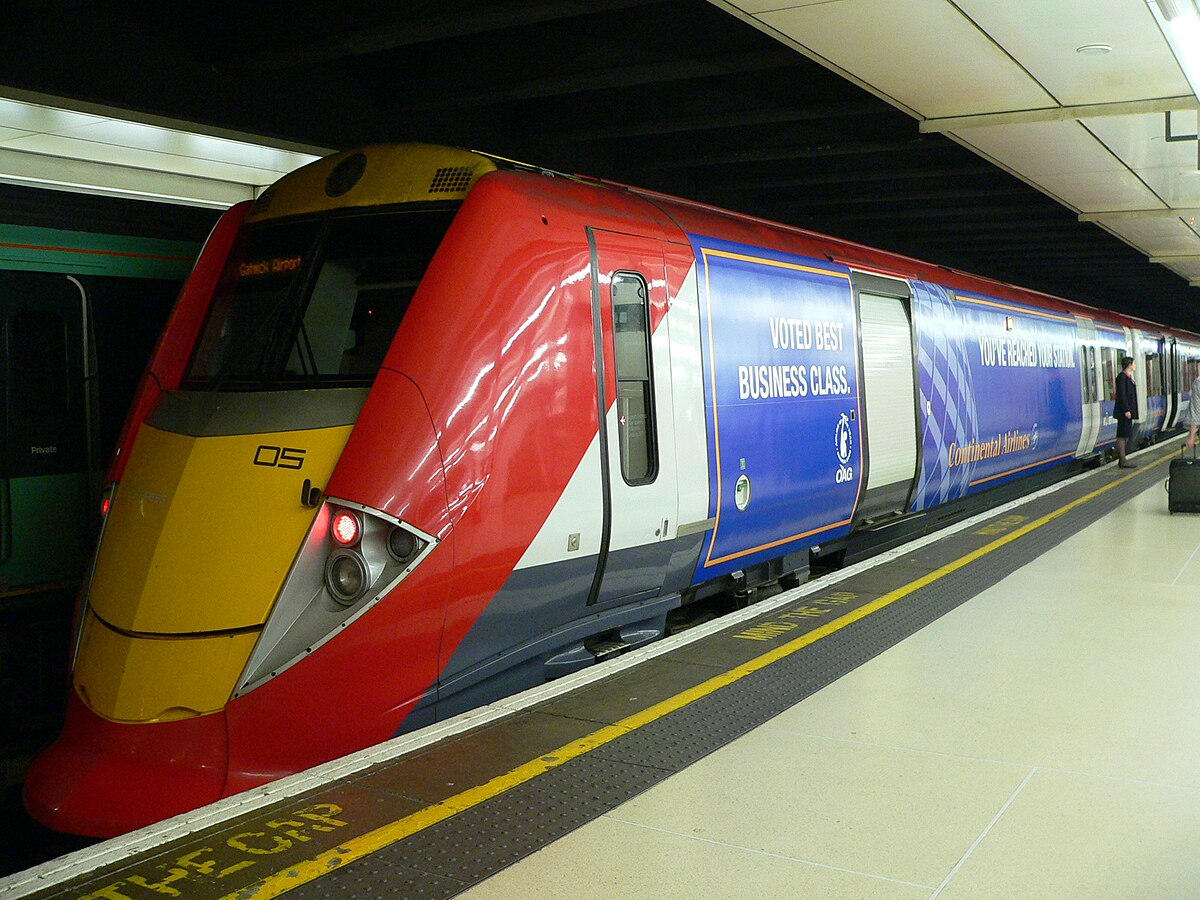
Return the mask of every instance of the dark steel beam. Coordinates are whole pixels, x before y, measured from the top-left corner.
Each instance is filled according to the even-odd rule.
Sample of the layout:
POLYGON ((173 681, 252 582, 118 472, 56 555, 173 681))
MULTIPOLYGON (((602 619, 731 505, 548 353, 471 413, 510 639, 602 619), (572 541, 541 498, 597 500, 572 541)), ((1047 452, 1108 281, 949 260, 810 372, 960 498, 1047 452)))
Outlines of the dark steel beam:
POLYGON ((861 184, 880 182, 891 182, 905 184, 910 181, 931 179, 931 180, 974 177, 994 177, 998 180, 1012 180, 990 164, 981 162, 976 165, 962 165, 947 167, 914 167, 910 169, 894 169, 880 168, 868 171, 834 172, 722 179, 714 181, 713 187, 721 190, 736 191, 764 190, 788 187, 800 187, 820 185, 838 185, 851 190, 861 184))
MULTIPOLYGON (((446 11, 393 22, 342 35, 333 36, 304 46, 264 53, 249 59, 233 58, 218 63, 251 71, 275 71, 362 56, 419 44, 431 43, 498 31, 503 29, 533 25, 658 3, 662 0, 589 0, 585 2, 538 0, 535 2, 517 2, 485 4, 478 10, 465 12, 446 11)), ((332 21, 331 9, 325 9, 324 21, 332 21)))
POLYGON ((661 59, 639 64, 591 69, 524 81, 513 80, 479 91, 461 91, 405 103, 398 109, 405 114, 420 112, 483 107, 542 98, 568 96, 598 91, 726 76, 738 73, 765 71, 795 66, 795 58, 783 50, 770 50, 735 53, 698 59, 661 59))
POLYGON ((847 156, 882 155, 913 152, 923 152, 941 148, 944 144, 929 142, 920 136, 890 140, 826 143, 822 143, 800 146, 735 150, 653 160, 638 160, 638 169, 646 172, 725 165, 744 165, 763 162, 772 162, 847 156))
POLYGON ((848 102, 832 106, 811 106, 779 109, 714 111, 703 115, 632 120, 618 118, 603 126, 596 125, 586 128, 563 130, 547 136, 550 142, 563 145, 601 140, 608 140, 655 135, 668 135, 739 128, 821 121, 864 116, 879 111, 880 103, 874 99, 848 102))

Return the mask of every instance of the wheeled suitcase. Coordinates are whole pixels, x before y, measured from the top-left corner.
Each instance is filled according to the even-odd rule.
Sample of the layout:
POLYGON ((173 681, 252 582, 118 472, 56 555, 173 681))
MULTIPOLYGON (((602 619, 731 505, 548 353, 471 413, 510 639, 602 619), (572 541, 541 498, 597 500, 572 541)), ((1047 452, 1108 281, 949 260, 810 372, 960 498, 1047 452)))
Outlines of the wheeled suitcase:
POLYGON ((1196 456, 1196 450, 1193 446, 1191 457, 1185 456, 1181 450, 1180 456, 1171 462, 1167 484, 1169 512, 1200 513, 1200 460, 1196 456))

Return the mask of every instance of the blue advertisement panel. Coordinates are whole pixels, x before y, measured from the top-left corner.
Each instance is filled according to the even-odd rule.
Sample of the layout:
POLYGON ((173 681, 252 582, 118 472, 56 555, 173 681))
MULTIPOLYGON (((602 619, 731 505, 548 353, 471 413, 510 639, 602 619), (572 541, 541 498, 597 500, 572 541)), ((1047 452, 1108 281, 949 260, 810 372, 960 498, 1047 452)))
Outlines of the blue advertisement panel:
POLYGON ((971 494, 1074 457, 1082 428, 1082 394, 1077 328, 1074 317, 965 292, 956 294, 934 284, 913 283, 922 412, 926 413, 923 425, 923 464, 913 508, 924 509, 971 494))
POLYGON ((698 263, 710 483, 710 516, 716 521, 703 547, 695 584, 848 533, 853 516, 862 468, 857 353, 857 328, 848 270, 823 261, 690 235, 698 263))

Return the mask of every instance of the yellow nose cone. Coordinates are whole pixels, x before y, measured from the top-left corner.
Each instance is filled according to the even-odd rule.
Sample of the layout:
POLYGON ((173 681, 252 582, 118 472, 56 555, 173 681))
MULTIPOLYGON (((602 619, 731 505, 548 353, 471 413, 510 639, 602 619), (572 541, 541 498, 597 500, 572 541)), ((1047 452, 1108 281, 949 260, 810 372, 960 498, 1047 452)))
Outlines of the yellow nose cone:
POLYGON ((85 621, 74 678, 75 688, 89 708, 112 721, 131 722, 171 721, 219 711, 227 703, 257 639, 258 630, 199 636, 143 637, 117 633, 89 612, 85 621))
POLYGON ((348 438, 351 425, 282 433, 194 437, 142 426, 109 513, 90 590, 89 603, 96 615, 111 627, 126 632, 157 635, 213 633, 261 626, 266 618, 316 513, 301 503, 304 480, 323 488, 348 438))
POLYGON ((108 719, 124 722, 168 721, 219 711, 227 703, 316 512, 301 503, 304 480, 323 487, 345 445, 352 426, 267 434, 191 437, 143 425, 107 519, 91 585, 74 675, 75 688, 90 708, 108 719))

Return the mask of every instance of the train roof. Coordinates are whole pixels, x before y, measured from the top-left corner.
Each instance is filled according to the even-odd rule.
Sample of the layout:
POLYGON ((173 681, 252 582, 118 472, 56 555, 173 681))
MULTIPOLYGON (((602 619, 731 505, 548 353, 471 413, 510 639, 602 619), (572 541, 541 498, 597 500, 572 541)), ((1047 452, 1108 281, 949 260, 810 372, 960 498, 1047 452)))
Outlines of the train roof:
POLYGON ((434 202, 462 202, 481 178, 498 171, 519 171, 556 180, 560 189, 569 193, 600 191, 639 201, 654 209, 646 213, 665 227, 664 216, 681 232, 715 237, 786 252, 799 252, 862 271, 900 278, 916 278, 953 288, 1107 323, 1200 342, 1200 335, 1147 320, 1138 319, 1055 296, 797 227, 614 181, 554 171, 476 151, 420 143, 370 145, 325 157, 280 179, 257 199, 246 220, 251 222, 326 212, 338 209, 434 202))

